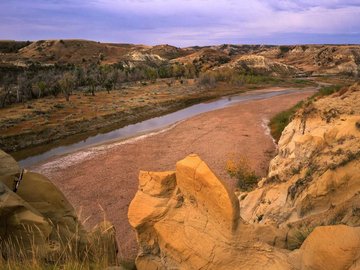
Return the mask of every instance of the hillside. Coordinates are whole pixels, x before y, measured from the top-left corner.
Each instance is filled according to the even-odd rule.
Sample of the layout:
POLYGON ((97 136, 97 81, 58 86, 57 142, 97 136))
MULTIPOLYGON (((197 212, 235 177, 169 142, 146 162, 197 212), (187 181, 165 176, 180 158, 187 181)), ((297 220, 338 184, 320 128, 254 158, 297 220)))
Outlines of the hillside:
POLYGON ((183 55, 187 53, 181 49, 167 45, 152 46, 124 44, 115 44, 105 43, 83 40, 43 40, 39 41, 33 42, 27 46, 23 47, 14 53, 4 53, 1 58, 2 62, 17 65, 25 65, 31 62, 37 62, 44 65, 55 64, 66 64, 83 65, 100 62, 102 64, 115 64, 121 61, 132 60, 136 62, 138 59, 132 59, 131 55, 135 53, 139 55, 149 55, 156 60, 157 58, 172 59, 183 55))
POLYGON ((287 226, 297 230, 304 228, 312 229, 321 225, 346 224, 350 226, 360 226, 360 220, 356 210, 360 202, 358 197, 360 168, 359 164, 360 150, 360 85, 355 85, 347 89, 344 89, 328 98, 321 99, 308 105, 297 113, 294 120, 286 127, 279 142, 279 154, 271 162, 268 177, 260 182, 260 188, 250 193, 240 202, 242 217, 250 223, 273 224, 282 227, 287 226))
MULTIPOLYGON (((168 45, 147 46, 141 45, 104 43, 82 40, 42 40, 30 43, 22 42, 7 42, 3 40, 0 44, 1 56, 0 61, 1 65, 27 66, 34 62, 44 65, 64 64, 85 65, 92 63, 108 64, 125 63, 135 65, 140 62, 152 66, 170 62, 195 65, 199 70, 204 71, 225 65, 237 65, 242 57, 262 58, 265 65, 265 70, 269 69, 267 63, 276 63, 281 64, 301 75, 350 75, 355 76, 359 75, 360 55, 360 45, 316 45, 282 46, 252 45, 232 45, 228 44, 216 46, 180 48, 168 45)), ((249 71, 258 71, 250 65, 249 71)))

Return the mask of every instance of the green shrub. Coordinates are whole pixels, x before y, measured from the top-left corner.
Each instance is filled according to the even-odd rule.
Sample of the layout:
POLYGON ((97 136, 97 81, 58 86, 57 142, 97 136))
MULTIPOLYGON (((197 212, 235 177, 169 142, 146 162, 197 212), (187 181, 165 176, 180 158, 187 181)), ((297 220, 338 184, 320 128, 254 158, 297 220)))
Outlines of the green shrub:
POLYGON ((280 138, 282 133, 286 126, 289 124, 297 110, 301 108, 303 105, 303 101, 302 101, 298 103, 293 107, 285 111, 279 113, 273 117, 270 121, 270 126, 271 134, 277 142, 280 138))
POLYGON ((327 96, 339 91, 342 87, 339 85, 332 85, 330 86, 325 86, 320 89, 316 95, 315 93, 315 97, 320 97, 327 96))

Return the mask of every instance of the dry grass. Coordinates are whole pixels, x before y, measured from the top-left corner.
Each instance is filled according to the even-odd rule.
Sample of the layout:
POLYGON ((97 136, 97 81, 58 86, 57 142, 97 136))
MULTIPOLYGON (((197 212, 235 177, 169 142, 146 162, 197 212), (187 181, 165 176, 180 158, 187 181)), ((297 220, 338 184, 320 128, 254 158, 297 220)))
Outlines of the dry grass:
MULTIPOLYGON (((251 89, 266 87, 283 84, 277 81, 261 81, 256 83, 256 87, 250 87, 246 82, 241 88, 237 85, 230 85, 226 83, 219 83, 211 89, 200 89, 193 79, 184 81, 174 81, 170 87, 167 86, 167 80, 160 80, 156 82, 145 86, 140 83, 135 83, 123 89, 114 90, 109 93, 102 91, 96 92, 96 96, 86 95, 81 92, 75 92, 70 97, 70 102, 66 102, 64 97, 60 95, 57 97, 47 97, 30 101, 23 104, 15 104, 8 107, 0 109, 0 127, 2 136, 9 136, 29 132, 40 132, 49 128, 54 128, 83 121, 87 121, 98 118, 104 118, 119 113, 126 112, 130 112, 135 109, 147 105, 158 107, 160 103, 169 102, 175 102, 182 99, 191 97, 196 98, 214 97, 227 95, 245 91, 251 89)), ((294 85, 291 81, 282 83, 289 86, 294 85)))
POLYGON ((240 190, 245 191, 249 191, 256 187, 259 178, 251 167, 249 161, 246 157, 242 156, 238 157, 233 157, 228 159, 226 165, 226 170, 230 177, 235 178, 237 181, 237 185, 240 190))
MULTIPOLYGON (((104 226, 92 233, 87 235, 85 240, 82 227, 86 224, 86 219, 77 229, 75 233, 71 233, 69 229, 65 235, 70 235, 64 238, 64 233, 60 233, 58 228, 52 241, 47 240, 42 244, 35 238, 36 232, 36 227, 23 227, 30 237, 26 239, 13 238, 1 239, 0 252, 0 270, 36 270, 41 269, 62 270, 105 269, 108 267, 118 265, 117 259, 112 256, 111 249, 115 250, 116 246, 111 246, 113 236, 115 240, 115 235, 112 236, 113 226, 104 219, 103 224, 104 226)), ((131 267, 130 263, 127 264, 131 267)))
POLYGON ((292 235, 292 236, 287 239, 287 248, 291 250, 299 249, 308 236, 310 235, 315 228, 316 227, 309 227, 305 225, 299 228, 295 229, 292 235))
POLYGON ((88 120, 130 110, 134 108, 148 104, 156 105, 158 103, 180 97, 185 94, 189 94, 184 87, 175 87, 170 92, 165 83, 159 83, 147 86, 133 86, 126 89, 115 90, 109 93, 105 91, 97 92, 95 97, 79 92, 75 92, 70 98, 70 102, 66 102, 64 97, 60 95, 57 97, 48 97, 28 102, 24 104, 15 104, 7 108, 0 109, 1 116, 0 121, 1 135, 8 135, 26 132, 28 130, 40 129, 39 131, 45 128, 78 121, 88 120))

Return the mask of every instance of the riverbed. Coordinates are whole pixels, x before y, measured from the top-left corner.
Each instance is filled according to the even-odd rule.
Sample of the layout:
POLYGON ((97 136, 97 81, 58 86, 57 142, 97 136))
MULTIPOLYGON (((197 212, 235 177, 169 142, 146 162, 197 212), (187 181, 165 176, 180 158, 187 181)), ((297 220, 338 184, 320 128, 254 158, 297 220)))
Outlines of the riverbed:
MULTIPOLYGON (((192 153, 197 153, 209 166, 212 170, 230 186, 234 188, 234 181, 226 174, 225 167, 227 159, 233 156, 246 156, 258 175, 262 176, 266 174, 269 161, 274 156, 276 147, 266 128, 265 122, 279 112, 291 107, 314 93, 316 89, 298 91, 243 100, 221 107, 170 123, 164 126, 124 140, 108 141, 99 145, 83 148, 61 156, 55 156, 31 168, 46 175, 60 188, 75 207, 80 210, 82 219, 87 219, 87 225, 90 227, 105 217, 115 225, 122 258, 134 258, 137 251, 135 236, 127 220, 127 211, 129 204, 137 189, 138 183, 137 178, 139 170, 158 171, 174 170, 177 161, 192 153)), ((272 93, 275 89, 267 89, 260 93, 272 93)), ((287 89, 278 89, 274 92, 282 91, 287 89)))
POLYGON ((302 89, 272 89, 272 91, 266 90, 260 90, 234 95, 224 97, 194 105, 181 110, 158 117, 151 118, 141 122, 116 129, 112 131, 95 135, 75 143, 58 146, 39 154, 35 154, 19 161, 20 166, 24 167, 28 167, 39 163, 54 157, 77 151, 81 149, 121 140, 125 141, 127 139, 141 136, 142 135, 151 133, 152 134, 158 130, 165 129, 184 120, 199 114, 227 107, 236 104, 248 101, 266 99, 277 96, 284 95, 291 93, 299 93, 307 90, 302 89))

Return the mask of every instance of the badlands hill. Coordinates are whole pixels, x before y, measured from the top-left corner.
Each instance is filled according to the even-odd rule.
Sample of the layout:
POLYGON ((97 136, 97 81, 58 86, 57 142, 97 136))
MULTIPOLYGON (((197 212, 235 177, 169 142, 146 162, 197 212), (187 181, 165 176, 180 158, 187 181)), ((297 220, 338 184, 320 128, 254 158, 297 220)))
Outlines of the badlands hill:
POLYGON ((360 201, 360 85, 356 84, 326 98, 311 100, 298 112, 293 120, 285 129, 279 142, 278 155, 271 161, 268 176, 260 181, 257 188, 250 192, 238 192, 235 196, 197 155, 191 155, 178 162, 174 172, 140 172, 139 189, 129 208, 128 217, 137 234, 139 249, 136 264, 139 270, 160 269, 305 269, 327 270, 360 269, 360 221, 359 217, 360 201))
POLYGON ((26 65, 32 62, 37 62, 41 64, 49 65, 57 63, 62 64, 84 65, 88 63, 97 63, 98 61, 102 64, 115 64, 122 61, 128 61, 139 62, 146 61, 150 64, 157 64, 175 58, 186 55, 188 51, 182 49, 167 45, 150 46, 125 44, 116 44, 102 43, 93 41, 81 40, 40 40, 29 44, 20 43, 26 46, 20 48, 9 53, 8 42, 0 42, 0 52, 2 51, 2 62, 17 65, 26 65), (3 44, 3 49, 1 49, 1 44, 3 44))
POLYGON ((282 46, 256 45, 232 45, 180 48, 168 45, 147 46, 143 45, 101 43, 92 41, 80 40, 43 40, 34 42, 24 42, 0 41, 0 66, 9 67, 27 66, 33 64, 47 65, 62 64, 86 65, 90 63, 111 64, 123 64, 134 66, 139 64, 153 66, 159 66, 164 64, 175 63, 194 65, 201 71, 217 68, 236 67, 246 71, 279 74, 288 73, 301 76, 308 75, 358 75, 360 62, 360 45, 316 45, 282 46))

